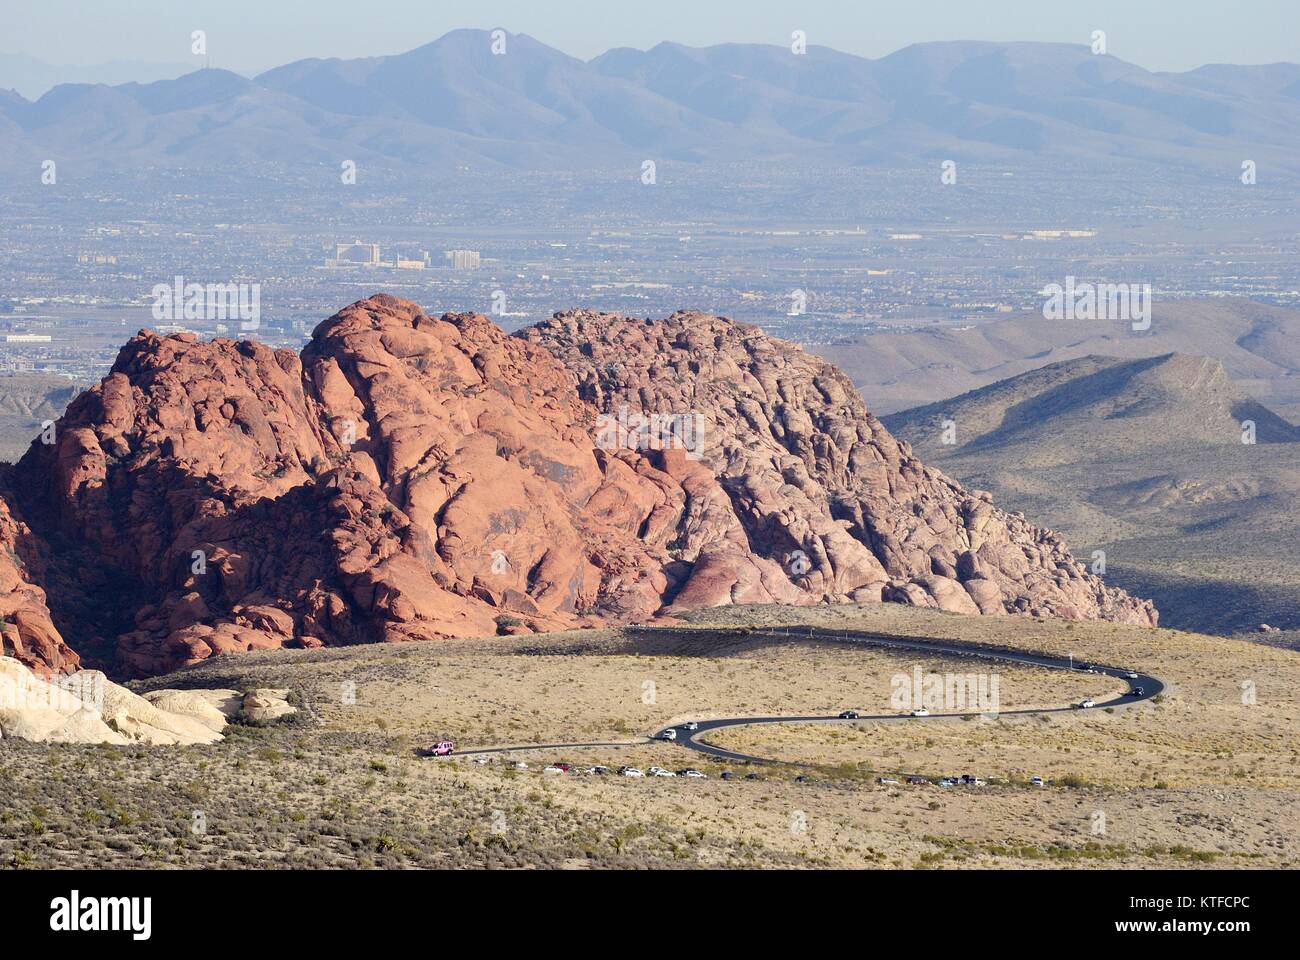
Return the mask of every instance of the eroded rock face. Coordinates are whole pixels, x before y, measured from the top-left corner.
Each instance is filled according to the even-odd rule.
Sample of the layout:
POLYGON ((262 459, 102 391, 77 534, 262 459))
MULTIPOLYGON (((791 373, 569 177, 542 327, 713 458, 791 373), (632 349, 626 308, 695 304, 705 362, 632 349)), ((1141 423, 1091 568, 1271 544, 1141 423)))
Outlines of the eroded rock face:
MULTIPOLYGON (((581 397, 606 415, 638 419, 696 417, 694 452, 724 493, 753 556, 781 561, 793 581, 817 601, 886 600, 970 614, 1016 613, 1154 624, 1158 615, 1151 604, 1106 586, 1071 556, 1057 535, 995 508, 986 493, 970 490, 921 463, 872 416, 847 378, 825 361, 749 326, 698 313, 680 312, 663 321, 650 322, 587 312, 561 314, 524 333, 529 340, 547 346, 574 374, 581 397)), ((650 429, 652 441, 682 442, 672 431, 650 429)))
POLYGON ((78 657, 62 639, 122 674, 154 674, 218 654, 273 647, 428 639, 625 622, 700 606, 741 602, 898 601, 974 614, 1014 612, 1154 622, 1155 610, 1090 576, 1057 539, 920 464, 871 417, 847 380, 830 366, 752 328, 694 313, 655 323, 574 312, 512 337, 478 315, 426 316, 412 303, 380 295, 350 306, 320 325, 300 356, 251 342, 140 333, 124 346, 108 378, 69 405, 50 446, 37 443, 10 473, 0 523, 0 570, 6 652, 45 672, 75 671, 78 657), (628 424, 647 414, 688 415, 686 443, 642 443, 628 424))
POLYGON ((80 662, 78 655, 65 644, 50 615, 44 590, 33 582, 35 578, 28 564, 39 563, 32 548, 32 535, 27 526, 14 518, 6 502, 0 498, 0 656, 13 658, 42 677, 75 670, 80 662))

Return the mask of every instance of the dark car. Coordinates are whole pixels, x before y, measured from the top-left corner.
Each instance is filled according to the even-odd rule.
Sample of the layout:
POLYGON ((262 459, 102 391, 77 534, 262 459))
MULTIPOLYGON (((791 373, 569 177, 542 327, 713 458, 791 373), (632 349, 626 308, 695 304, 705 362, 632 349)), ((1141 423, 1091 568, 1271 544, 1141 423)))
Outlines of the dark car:
POLYGON ((839 714, 839 719, 847 719, 854 720, 859 719, 859 715, 857 711, 851 710, 847 710, 839 714))
POLYGON ((810 778, 806 775, 799 775, 794 778, 794 782, 801 783, 808 782, 810 778))
POLYGON ((733 779, 733 774, 729 771, 723 771, 719 777, 724 780, 729 780, 733 779))
POLYGON ((910 785, 925 785, 930 782, 925 778, 917 776, 910 776, 906 778, 906 783, 910 785))
POLYGON ((750 773, 745 776, 744 780, 753 781, 762 779, 756 773, 750 773))

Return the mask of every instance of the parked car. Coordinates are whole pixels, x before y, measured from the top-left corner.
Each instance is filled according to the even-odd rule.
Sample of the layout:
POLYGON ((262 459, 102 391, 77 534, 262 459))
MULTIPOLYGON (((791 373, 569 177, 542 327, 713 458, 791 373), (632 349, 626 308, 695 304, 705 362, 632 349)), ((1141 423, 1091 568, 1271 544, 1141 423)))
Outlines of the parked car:
POLYGON ((707 775, 698 769, 688 768, 679 772, 678 775, 683 777, 696 779, 707 778, 707 775))
POLYGON ((925 778, 917 776, 910 776, 906 778, 906 783, 910 785, 928 785, 929 781, 925 778))
POLYGON ((884 777, 879 777, 877 782, 881 785, 899 785, 899 781, 895 779, 884 777))
POLYGON ((959 782, 963 785, 976 785, 979 781, 975 776, 969 775, 962 775, 959 782))
POLYGON ((544 767, 543 772, 549 774, 563 774, 565 771, 557 765, 551 764, 544 767))
POLYGON ((731 780, 735 777, 731 771, 723 771, 720 775, 720 779, 725 780, 731 780))
POLYGON ((595 765, 586 768, 584 772, 590 775, 606 775, 611 772, 608 767, 601 765, 595 765))
POLYGON ((794 782, 801 783, 808 782, 810 778, 806 775, 799 775, 794 778, 794 782))
POLYGON ((639 768, 624 766, 619 769, 619 775, 626 777, 633 777, 637 778, 644 777, 644 774, 639 768))
POLYGON ((950 777, 944 777, 937 782, 940 787, 951 787, 956 785, 960 782, 956 778, 950 777))
POLYGON ((660 739, 667 741, 675 741, 677 738, 677 730, 670 728, 663 731, 660 735, 660 739))
POLYGON ((1044 779, 1040 776, 1034 776, 1030 778, 1029 782, 1031 786, 1042 787, 1046 786, 1044 779))
POLYGON ((647 771, 650 776, 655 777, 674 777, 677 775, 674 772, 657 766, 652 766, 647 771))
POLYGON ((860 718, 858 712, 853 710, 847 710, 839 714, 839 719, 855 720, 860 718))
POLYGON ((434 756, 447 756, 453 753, 455 745, 453 741, 449 740, 440 740, 429 746, 425 751, 427 755, 434 756))
POLYGON ((759 775, 755 773, 750 773, 745 775, 744 779, 748 781, 756 781, 762 779, 759 775))
POLYGON ((528 764, 523 761, 514 761, 512 764, 512 768, 518 770, 524 770, 528 769, 528 764))

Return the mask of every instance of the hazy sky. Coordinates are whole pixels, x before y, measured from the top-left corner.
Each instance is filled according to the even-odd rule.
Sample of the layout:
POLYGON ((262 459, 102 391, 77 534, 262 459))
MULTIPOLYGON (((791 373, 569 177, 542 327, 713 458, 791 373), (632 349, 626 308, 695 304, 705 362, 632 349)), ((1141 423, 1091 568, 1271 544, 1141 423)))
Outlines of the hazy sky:
POLYGON ((191 30, 206 29, 213 65, 249 73, 305 57, 351 57, 403 52, 459 27, 500 28, 529 34, 583 60, 616 46, 648 47, 667 39, 695 46, 725 41, 787 43, 792 29, 805 30, 809 42, 875 58, 915 42, 950 39, 1041 40, 1086 43, 1093 29, 1106 30, 1110 54, 1155 70, 1183 70, 1211 62, 1252 63, 1300 60, 1300 0, 1258 0, 1240 5, 1217 0, 797 0, 390 0, 41 0, 5 5, 0 51, 25 54, 55 64, 88 65, 121 60, 188 62, 191 30))

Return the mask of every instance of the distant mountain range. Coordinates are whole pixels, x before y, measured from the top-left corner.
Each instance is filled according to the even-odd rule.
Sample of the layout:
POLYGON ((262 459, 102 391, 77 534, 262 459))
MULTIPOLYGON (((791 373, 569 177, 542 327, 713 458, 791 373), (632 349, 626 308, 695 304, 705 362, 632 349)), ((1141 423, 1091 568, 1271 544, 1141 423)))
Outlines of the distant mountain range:
POLYGON ((13 90, 29 100, 35 100, 57 85, 68 83, 91 84, 121 84, 129 82, 149 82, 175 78, 193 70, 193 63, 160 63, 131 60, 84 66, 56 65, 23 55, 0 53, 0 90, 13 90))
POLYGON ((33 102, 16 93, 0 93, 0 128, 11 164, 47 157, 104 168, 166 164, 197 166, 263 161, 296 165, 337 165, 341 160, 437 168, 610 168, 650 159, 681 162, 786 159, 833 164, 897 165, 944 159, 986 163, 1135 164, 1235 179, 1243 159, 1255 160, 1263 178, 1300 175, 1300 65, 1208 66, 1184 73, 1156 73, 1081 46, 1041 43, 942 42, 913 45, 876 61, 814 46, 801 56, 782 46, 727 44, 698 49, 665 42, 647 51, 617 48, 585 63, 524 35, 509 35, 505 55, 493 55, 487 31, 459 30, 401 55, 347 60, 301 60, 250 78, 211 68, 168 80, 117 85, 61 84, 33 102))

